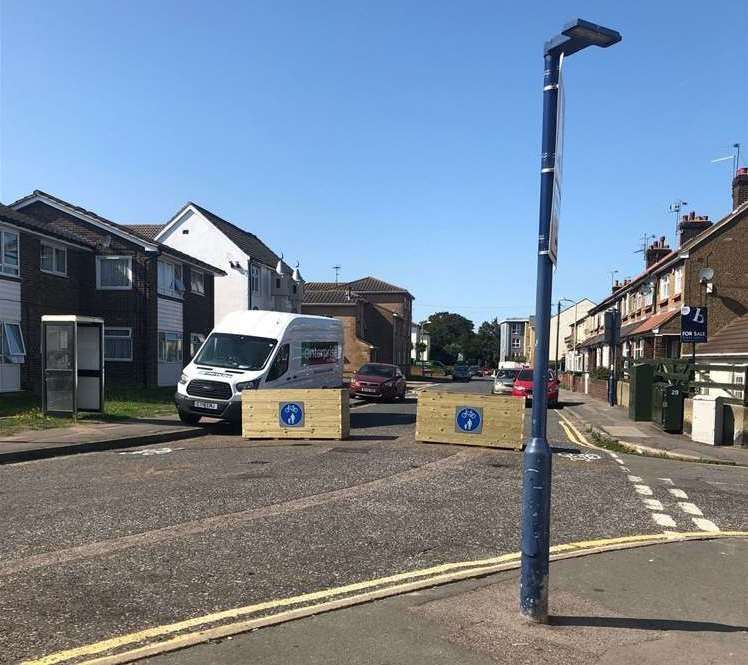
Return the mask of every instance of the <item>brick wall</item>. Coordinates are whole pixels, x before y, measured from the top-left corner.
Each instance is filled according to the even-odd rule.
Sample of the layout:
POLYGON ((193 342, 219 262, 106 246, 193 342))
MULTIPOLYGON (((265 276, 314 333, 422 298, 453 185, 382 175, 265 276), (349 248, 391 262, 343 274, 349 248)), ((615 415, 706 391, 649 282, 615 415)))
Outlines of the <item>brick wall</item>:
POLYGON ((589 394, 593 397, 604 401, 608 401, 608 386, 607 381, 590 378, 589 381, 589 394))
POLYGON ((214 326, 214 276, 209 273, 204 273, 204 295, 195 294, 189 290, 191 283, 191 269, 188 265, 184 267, 184 279, 188 289, 184 296, 183 306, 184 340, 183 347, 184 365, 191 361, 191 333, 200 333, 207 336, 214 326))

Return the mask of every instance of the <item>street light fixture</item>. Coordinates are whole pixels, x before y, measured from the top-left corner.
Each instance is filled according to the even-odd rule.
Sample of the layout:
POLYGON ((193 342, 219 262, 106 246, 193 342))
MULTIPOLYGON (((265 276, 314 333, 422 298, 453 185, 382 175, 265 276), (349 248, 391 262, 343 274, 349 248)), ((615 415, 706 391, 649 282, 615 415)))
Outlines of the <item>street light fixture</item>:
POLYGON ((616 31, 579 19, 564 27, 563 32, 546 42, 544 50, 544 70, 541 178, 536 298, 536 347, 533 380, 532 423, 531 437, 525 448, 523 464, 523 491, 520 604, 522 614, 529 620, 545 624, 548 619, 548 586, 551 477, 551 450, 546 438, 547 410, 547 391, 551 300, 553 268, 556 257, 557 226, 552 223, 552 214, 558 215, 553 204, 554 198, 560 197, 555 173, 560 167, 557 151, 559 84, 562 58, 590 46, 608 47, 621 40, 621 35, 616 31))

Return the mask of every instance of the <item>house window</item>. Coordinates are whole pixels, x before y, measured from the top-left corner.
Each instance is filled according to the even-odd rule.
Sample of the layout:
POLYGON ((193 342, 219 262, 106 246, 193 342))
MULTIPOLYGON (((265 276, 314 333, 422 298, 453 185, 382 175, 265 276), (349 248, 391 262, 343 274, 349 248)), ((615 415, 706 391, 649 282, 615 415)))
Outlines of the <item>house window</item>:
POLYGON ((516 324, 512 324, 512 335, 521 335, 522 331, 522 325, 519 323, 514 323, 516 324))
POLYGON ((280 289, 281 287, 281 280, 280 278, 276 278, 275 283, 276 289, 280 289))
POLYGON ((158 331, 158 361, 164 363, 181 363, 183 359, 182 356, 182 346, 183 338, 182 333, 158 331))
POLYGON ((251 265, 250 270, 251 287, 252 293, 260 293, 260 268, 255 265, 251 265))
POLYGON ((190 356, 194 357, 197 353, 205 340, 205 335, 201 333, 191 333, 190 338, 190 356))
POLYGON ((511 342, 513 350, 514 349, 519 349, 521 346, 521 340, 518 338, 513 338, 511 342))
POLYGON ((283 376, 287 372, 289 365, 289 353, 290 349, 289 344, 285 344, 280 347, 276 356, 269 370, 267 377, 267 381, 273 381, 283 376))
POLYGON ((174 263, 168 261, 158 260, 158 293, 178 298, 182 298, 185 289, 183 279, 183 268, 182 264, 174 263))
POLYGON ((650 282, 645 285, 644 298, 644 306, 647 307, 653 305, 654 293, 654 283, 650 282))
POLYGON ((124 290, 132 288, 132 256, 96 256, 96 267, 97 289, 104 290, 124 290))
POLYGON ((674 295, 680 294, 682 291, 682 284, 683 268, 679 266, 674 272, 674 290, 673 288, 674 295))
POLYGON ((196 294, 204 295, 205 291, 204 280, 204 273, 200 271, 193 268, 191 271, 191 291, 196 294))
POLYGON ((19 237, 17 233, 11 231, 3 230, 0 233, 0 273, 15 276, 19 276, 19 237))
POLYGON ((104 357, 106 361, 132 361, 132 328, 110 327, 105 327, 104 332, 104 357))
POLYGON ((668 275, 663 275, 665 276, 660 277, 659 284, 659 299, 663 300, 669 297, 669 282, 668 275))
POLYGON ((25 358, 26 352, 21 328, 19 323, 4 322, 0 322, 0 363, 19 364, 25 362, 25 358))
POLYGON ((42 241, 40 253, 40 269, 45 272, 61 276, 67 276, 67 250, 63 247, 57 246, 42 241))

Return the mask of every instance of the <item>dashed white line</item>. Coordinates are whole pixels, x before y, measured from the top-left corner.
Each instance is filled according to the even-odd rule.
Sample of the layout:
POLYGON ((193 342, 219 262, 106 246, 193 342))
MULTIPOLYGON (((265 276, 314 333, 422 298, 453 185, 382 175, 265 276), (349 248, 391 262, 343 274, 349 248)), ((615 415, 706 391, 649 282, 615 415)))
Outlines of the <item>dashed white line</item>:
POLYGON ((688 502, 678 502, 678 506, 685 512, 691 515, 699 516, 703 516, 702 512, 695 504, 688 502))
POLYGON ((707 519, 698 517, 692 517, 692 522, 700 529, 704 531, 711 532, 716 532, 720 531, 719 527, 713 522, 707 519))
POLYGON ((618 467, 624 472, 627 473, 631 470, 629 468, 625 466, 620 466, 622 467, 618 467))
POLYGON ((625 463, 619 458, 614 458, 614 459, 618 464, 622 465, 625 463))
POLYGON ((636 483, 640 483, 642 482, 642 478, 638 476, 632 475, 628 475, 627 477, 629 481, 636 483))
POLYGON ((652 516, 655 522, 659 525, 665 527, 676 527, 676 524, 672 517, 666 514, 662 513, 653 513, 652 516))
POLYGON ((641 495, 648 496, 653 496, 653 491, 649 486, 638 484, 634 486, 637 493, 641 495))
POLYGON ((677 498, 682 499, 688 499, 688 496, 683 490, 675 488, 673 488, 668 490, 671 495, 677 498))
POLYGON ((670 485, 674 485, 674 482, 669 478, 659 478, 657 479, 665 482, 665 483, 670 485))
POLYGON ((653 499, 648 499, 644 498, 643 501, 646 507, 652 510, 661 511, 664 509, 662 504, 659 500, 653 499))

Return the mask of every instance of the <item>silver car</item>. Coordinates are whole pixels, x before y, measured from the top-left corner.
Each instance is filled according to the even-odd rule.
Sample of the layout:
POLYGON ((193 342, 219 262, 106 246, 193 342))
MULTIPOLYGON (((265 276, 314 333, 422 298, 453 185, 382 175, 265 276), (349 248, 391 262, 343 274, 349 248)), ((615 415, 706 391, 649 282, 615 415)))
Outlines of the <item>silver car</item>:
POLYGON ((511 394, 512 392, 513 385, 519 371, 515 369, 501 369, 495 374, 492 390, 492 394, 511 394))

